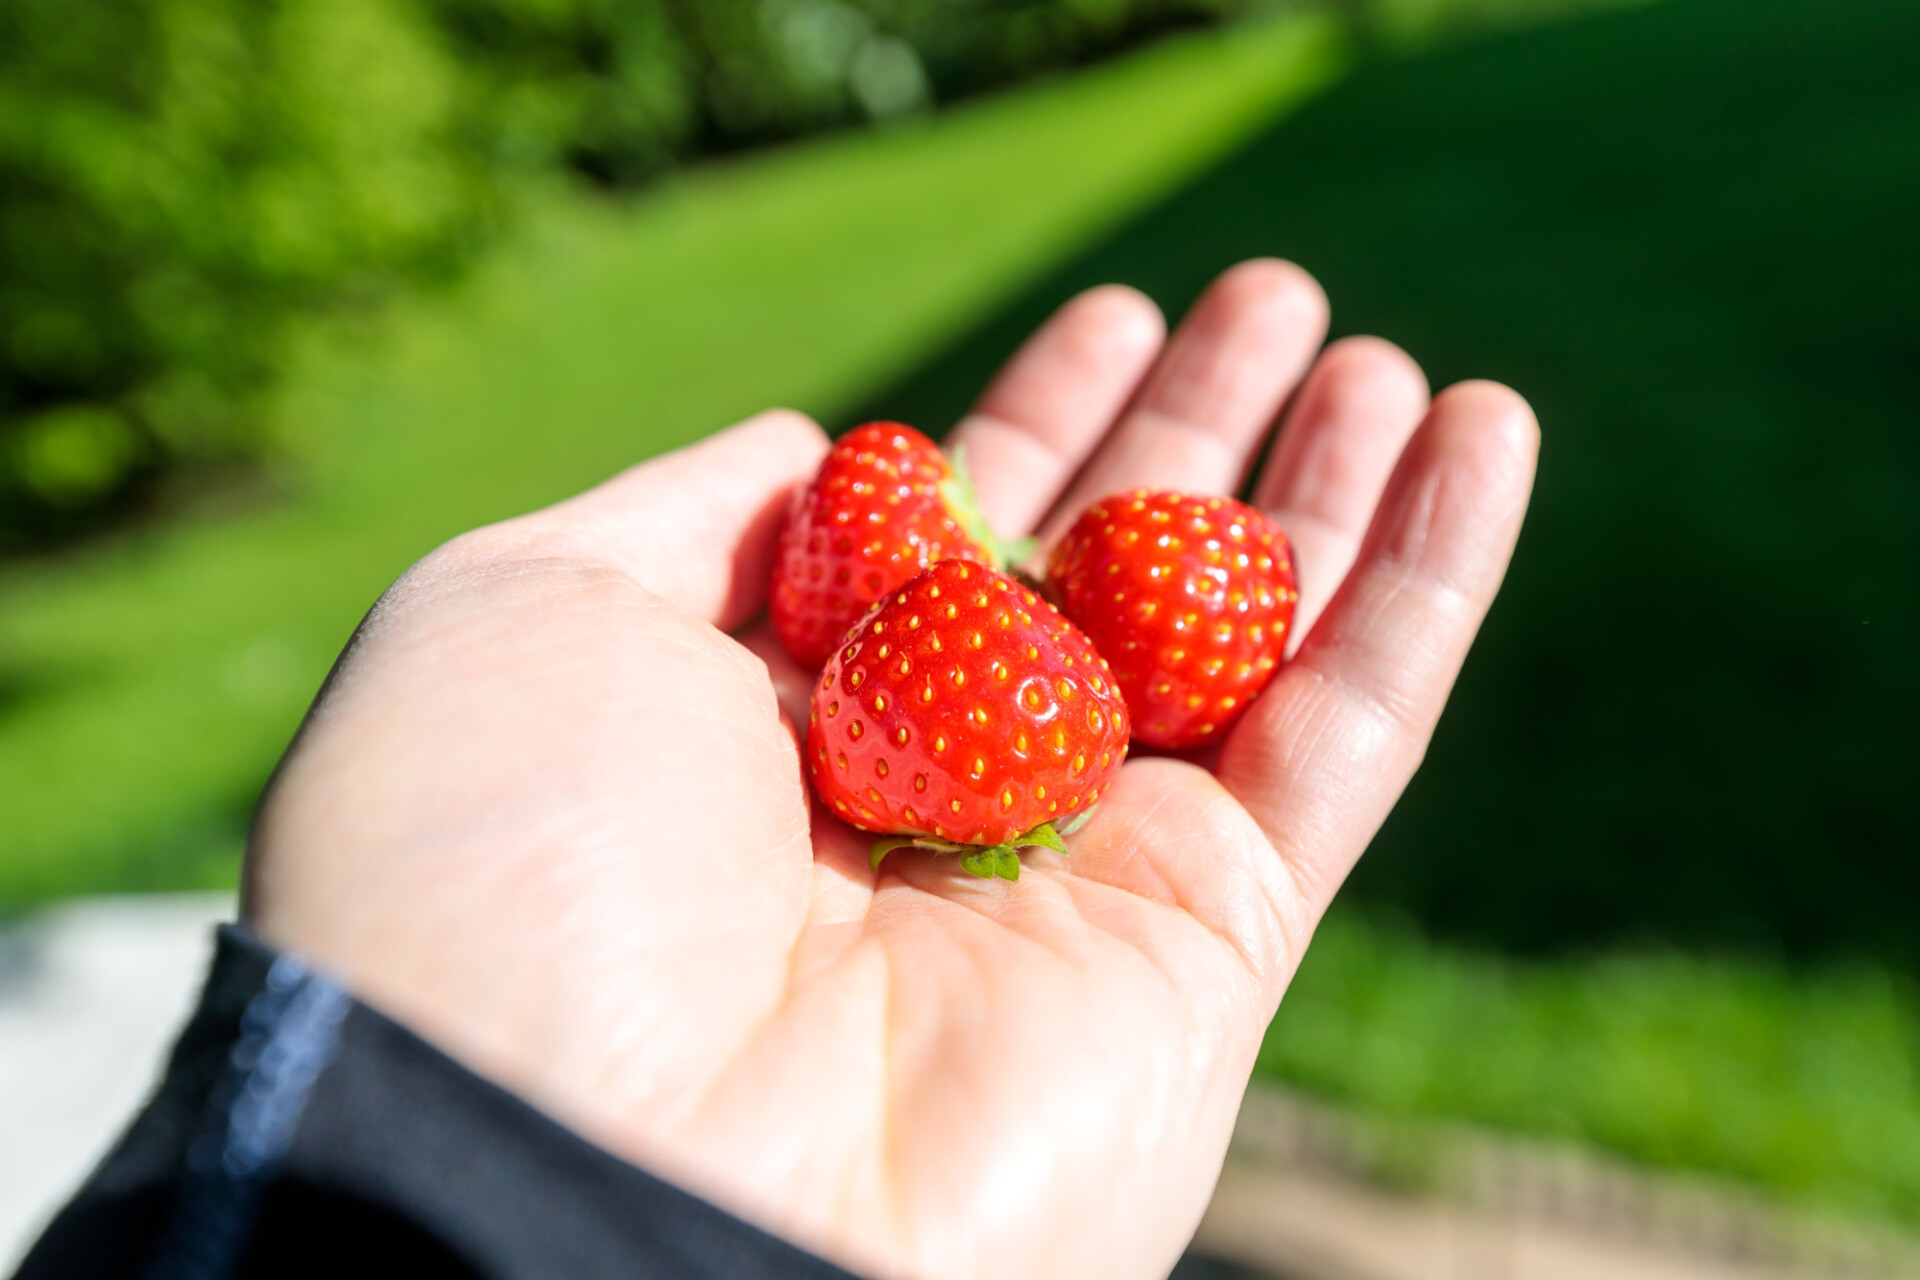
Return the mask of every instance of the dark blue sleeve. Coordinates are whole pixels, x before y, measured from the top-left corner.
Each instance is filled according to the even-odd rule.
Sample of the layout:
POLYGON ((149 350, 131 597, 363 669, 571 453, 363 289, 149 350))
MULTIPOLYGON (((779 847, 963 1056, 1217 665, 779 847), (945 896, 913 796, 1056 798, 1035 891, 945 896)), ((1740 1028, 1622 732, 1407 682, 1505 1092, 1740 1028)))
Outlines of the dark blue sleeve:
POLYGON ((113 1151, 48 1229, 17 1273, 20 1280, 139 1277, 160 1280, 368 1273, 514 1279, 526 1277, 849 1280, 844 1272, 603 1151, 457 1063, 289 956, 277 956, 240 928, 225 927, 199 1007, 179 1039, 159 1088, 113 1151))

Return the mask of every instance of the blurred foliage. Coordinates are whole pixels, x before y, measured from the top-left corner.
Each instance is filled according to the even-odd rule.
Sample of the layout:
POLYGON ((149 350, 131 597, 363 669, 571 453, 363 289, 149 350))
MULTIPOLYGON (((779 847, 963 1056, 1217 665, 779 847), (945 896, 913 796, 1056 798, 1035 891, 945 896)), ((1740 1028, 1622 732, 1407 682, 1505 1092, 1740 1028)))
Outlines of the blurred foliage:
POLYGON ((519 180, 570 172, 618 187, 651 177, 679 158, 863 120, 883 120, 1103 51, 1175 22, 1207 20, 1247 6, 1244 0, 860 0, 141 0, 77 7, 63 0, 12 0, 0 9, 0 553, 60 543, 154 497, 157 482, 180 464, 250 455, 266 445, 256 399, 282 359, 288 319, 315 306, 375 296, 393 279, 432 276, 458 264, 500 219, 519 180))
POLYGON ((1800 1204, 1920 1224, 1920 994, 1910 980, 1867 965, 1827 964, 1796 972, 1779 965, 1646 948, 1547 964, 1433 943, 1398 915, 1341 905, 1323 921, 1264 1043, 1257 1070, 1383 1117, 1407 1122, 1441 1116, 1604 1147, 1650 1165, 1712 1172, 1757 1184, 1800 1204))
POLYGON ((157 0, 79 7, 60 0, 11 0, 0 8, 0 550, 69 535, 90 526, 108 500, 134 497, 172 460, 225 458, 260 444, 251 403, 274 359, 285 318, 316 300, 338 298, 395 274, 427 271, 455 261, 485 221, 490 204, 486 171, 459 144, 460 68, 417 11, 389 0, 157 0))
MULTIPOLYGON (((164 497, 166 478, 193 464, 254 455, 268 447, 257 399, 284 358, 286 324, 302 311, 377 297, 396 279, 434 278, 461 264, 509 214, 525 184, 568 175, 608 188, 630 188, 682 160, 841 126, 883 121, 1109 53, 1166 29, 1250 15, 1284 0, 140 0, 76 7, 65 0, 10 0, 0 8, 0 555, 57 545, 164 497)), ((1332 0, 1360 26, 1393 43, 1623 0, 1332 0)))

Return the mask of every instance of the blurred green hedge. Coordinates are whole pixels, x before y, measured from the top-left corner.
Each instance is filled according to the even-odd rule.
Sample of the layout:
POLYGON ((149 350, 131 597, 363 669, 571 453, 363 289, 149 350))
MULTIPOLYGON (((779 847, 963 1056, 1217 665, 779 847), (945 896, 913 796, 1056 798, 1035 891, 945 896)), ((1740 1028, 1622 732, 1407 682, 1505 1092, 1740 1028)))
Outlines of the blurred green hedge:
POLYGON ((451 271, 506 218, 521 184, 558 173, 617 188, 637 184, 684 157, 920 111, 931 104, 1095 56, 1160 28, 1227 17, 1255 0, 123 0, 113 5, 11 0, 0 6, 0 554, 52 547, 164 496, 167 476, 262 451, 259 405, 295 313, 376 296, 393 282, 451 271))
POLYGON ((258 446, 250 405, 271 368, 285 317, 302 307, 457 260, 492 215, 492 175, 465 136, 469 79, 425 12, 394 0, 127 0, 111 5, 74 5, 62 0, 10 0, 0 8, 0 550, 58 539, 86 528, 177 460, 227 458, 258 446))

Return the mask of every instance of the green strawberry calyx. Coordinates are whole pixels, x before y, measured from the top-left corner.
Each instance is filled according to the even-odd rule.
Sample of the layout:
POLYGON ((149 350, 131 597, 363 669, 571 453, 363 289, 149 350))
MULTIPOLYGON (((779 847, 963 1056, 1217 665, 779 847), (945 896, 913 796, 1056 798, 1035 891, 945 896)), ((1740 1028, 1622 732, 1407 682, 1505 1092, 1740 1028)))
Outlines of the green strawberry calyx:
POLYGON ((1025 833, 993 846, 966 845, 923 835, 882 836, 873 843, 870 853, 870 869, 877 870, 889 853, 901 848, 915 848, 940 853, 961 855, 960 866, 964 871, 981 878, 999 877, 1011 881, 1018 881, 1020 865, 1018 850, 1030 847, 1043 847, 1065 855, 1069 853, 1062 836, 1073 834, 1084 826, 1097 806, 1091 806, 1058 827, 1051 821, 1042 823, 1025 833))
POLYGON ((967 464, 965 446, 956 446, 949 459, 950 476, 939 484, 942 501, 973 541, 987 549, 994 559, 993 569, 1011 571, 1033 555, 1038 543, 1032 538, 1009 539, 1001 537, 991 526, 980 509, 976 491, 967 464))

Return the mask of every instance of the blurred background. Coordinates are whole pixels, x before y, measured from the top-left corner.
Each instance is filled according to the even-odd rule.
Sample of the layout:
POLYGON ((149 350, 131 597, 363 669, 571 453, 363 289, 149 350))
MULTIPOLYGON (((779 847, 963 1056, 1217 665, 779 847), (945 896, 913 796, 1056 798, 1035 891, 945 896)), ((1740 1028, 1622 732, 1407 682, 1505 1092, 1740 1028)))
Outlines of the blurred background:
POLYGON ((467 0, 7 0, 0 4, 0 1082, 0 1266, 131 1107, 192 987, 199 925, 229 904, 248 810, 333 656, 387 581, 452 533, 553 500, 775 402, 841 427, 884 414, 943 431, 1033 324, 1080 287, 1125 280, 1177 315, 1219 269, 1253 254, 1291 257, 1327 285, 1337 333, 1382 333, 1445 381, 1494 376, 1530 397, 1545 431, 1541 481, 1514 569, 1417 780, 1326 924, 1266 1041, 1258 1093, 1192 1275, 1655 1274, 1648 1262, 1536 1273, 1520 1239, 1541 1230, 1723 1266, 1899 1271, 1920 1228, 1920 674, 1913 657, 1920 542, 1920 13, 1906 0, 467 0), (109 1074, 71 1075, 75 1044, 109 1074))

